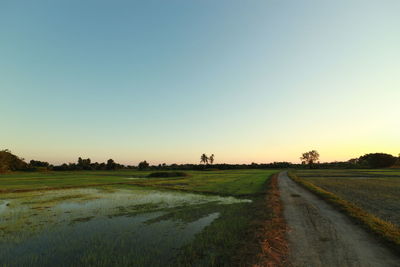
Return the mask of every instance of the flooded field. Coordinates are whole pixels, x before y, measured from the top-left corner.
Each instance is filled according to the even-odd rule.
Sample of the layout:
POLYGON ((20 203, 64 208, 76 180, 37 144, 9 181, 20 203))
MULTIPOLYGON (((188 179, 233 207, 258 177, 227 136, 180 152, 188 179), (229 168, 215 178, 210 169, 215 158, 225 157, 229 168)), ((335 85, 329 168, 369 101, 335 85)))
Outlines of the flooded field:
POLYGON ((141 188, 125 189, 101 188, 81 188, 73 189, 2 194, 0 196, 0 262, 5 266, 111 266, 161 266, 174 265, 181 252, 181 248, 189 245, 199 233, 215 221, 222 218, 224 212, 237 205, 249 205, 251 200, 231 197, 209 196, 189 193, 153 190, 141 188))

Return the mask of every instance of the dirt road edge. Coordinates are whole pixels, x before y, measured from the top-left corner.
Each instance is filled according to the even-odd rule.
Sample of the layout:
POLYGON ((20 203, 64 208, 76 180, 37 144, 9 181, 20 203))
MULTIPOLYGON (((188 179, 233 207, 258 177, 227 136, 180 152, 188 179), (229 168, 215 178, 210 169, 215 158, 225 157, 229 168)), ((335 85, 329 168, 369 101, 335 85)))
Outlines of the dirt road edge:
POLYGON ((273 174, 266 184, 266 192, 264 197, 257 206, 255 217, 256 219, 251 222, 251 227, 248 240, 246 240, 244 245, 238 255, 241 259, 238 260, 238 266, 246 266, 259 267, 264 266, 268 267, 277 266, 277 267, 290 266, 288 256, 288 243, 286 235, 287 227, 283 212, 283 203, 281 202, 280 193, 278 186, 278 174, 273 174))

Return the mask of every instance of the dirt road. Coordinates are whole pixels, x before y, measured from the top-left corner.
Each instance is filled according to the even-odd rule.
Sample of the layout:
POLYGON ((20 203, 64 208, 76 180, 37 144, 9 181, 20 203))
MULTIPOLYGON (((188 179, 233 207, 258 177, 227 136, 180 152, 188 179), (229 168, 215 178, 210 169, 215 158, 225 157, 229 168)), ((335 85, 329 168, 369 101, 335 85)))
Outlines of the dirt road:
POLYGON ((279 188, 281 192, 281 197, 284 207, 284 215, 289 228, 288 234, 288 238, 290 249, 290 260, 294 266, 305 266, 309 267, 318 266, 330 266, 334 267, 357 266, 372 266, 376 267, 381 266, 400 266, 400 257, 398 257, 385 247, 380 244, 372 237, 360 227, 356 225, 345 216, 334 209, 328 204, 294 182, 288 177, 286 171, 279 174, 279 188))

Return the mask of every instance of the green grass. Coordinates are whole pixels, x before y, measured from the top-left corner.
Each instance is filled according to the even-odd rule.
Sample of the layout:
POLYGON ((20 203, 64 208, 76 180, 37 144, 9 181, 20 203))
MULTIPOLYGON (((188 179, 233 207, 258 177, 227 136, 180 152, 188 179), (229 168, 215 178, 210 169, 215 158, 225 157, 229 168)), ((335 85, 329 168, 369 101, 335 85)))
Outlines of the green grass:
POLYGON ((187 172, 191 175, 183 178, 171 179, 157 179, 145 180, 147 179, 133 181, 132 184, 144 186, 150 186, 160 188, 188 191, 202 193, 209 193, 223 195, 243 196, 259 194, 263 192, 264 188, 265 178, 270 176, 272 174, 278 172, 275 170, 231 170, 229 171, 206 171, 208 172, 197 171, 187 172))
POLYGON ((318 170, 312 171, 308 170, 304 170, 290 173, 291 178, 297 182, 310 190, 348 215, 367 229, 392 246, 395 250, 400 251, 400 198, 399 194, 400 190, 400 176, 396 170, 318 170))
MULTIPOLYGON (((189 204, 168 210, 167 214, 157 219, 161 222, 171 220, 187 223, 214 213, 219 213, 219 217, 195 236, 191 242, 183 246, 171 266, 236 266, 234 255, 245 245, 243 241, 252 230, 251 225, 256 216, 254 210, 264 206, 266 185, 267 180, 277 170, 240 170, 218 171, 186 171, 190 176, 183 177, 161 178, 144 178, 151 172, 141 171, 121 170, 123 171, 87 171, 32 173, 16 173, 0 175, 0 188, 6 192, 0 193, 0 199, 20 199, 25 195, 37 199, 27 200, 26 204, 35 207, 47 206, 42 210, 32 209, 32 213, 48 212, 49 207, 65 201, 72 202, 74 196, 85 201, 86 197, 72 192, 67 196, 62 195, 60 191, 51 190, 73 187, 90 187, 103 190, 108 193, 117 192, 121 189, 144 190, 170 191, 172 190, 228 196, 253 200, 233 204, 221 205, 214 202, 198 205, 189 204), (58 197, 45 197, 47 193, 39 190, 50 190, 47 192, 59 192, 62 196, 58 197)), ((109 266, 117 265, 126 262, 131 262, 133 256, 138 258, 137 266, 141 266, 141 255, 124 255, 119 262, 113 260, 114 255, 112 251, 107 251, 107 247, 112 246, 112 240, 110 244, 99 242, 98 246, 92 246, 82 253, 86 257, 81 259, 89 266, 100 266, 104 263, 109 266)), ((158 210, 154 207, 146 205, 135 208, 133 212, 129 211, 129 207, 121 206, 113 217, 132 216, 158 210)), ((90 213, 76 218, 71 218, 73 225, 86 223, 94 219, 90 213)), ((66 239, 65 242, 79 242, 66 239)), ((163 237, 157 237, 162 243, 163 237)), ((45 227, 50 227, 51 221, 45 227)), ((68 247, 62 249, 69 251, 68 247)), ((103 234, 99 232, 99 237, 103 234)))
POLYGON ((127 178, 140 175, 143 176, 147 175, 151 172, 137 172, 126 170, 119 171, 79 171, 57 172, 18 172, 7 174, 0 174, 0 190, 36 190, 50 188, 58 188, 74 186, 83 186, 93 184, 103 184, 127 182, 127 178))
POLYGON ((148 171, 142 171, 121 170, 117 171, 82 171, 60 172, 32 173, 26 173, 24 172, 0 175, 0 191, 33 190, 53 189, 69 187, 80 187, 94 185, 102 185, 118 183, 122 184, 126 186, 132 185, 149 186, 153 187, 207 193, 212 193, 224 195, 248 195, 261 193, 263 189, 263 185, 265 178, 276 172, 276 170, 239 170, 217 171, 186 171, 190 176, 177 178, 157 178, 134 180, 128 178, 144 178, 152 172, 148 171))
POLYGON ((257 199, 253 199, 253 203, 243 203, 232 205, 228 207, 221 207, 219 211, 221 216, 195 237, 194 241, 182 248, 181 252, 176 260, 176 266, 235 266, 236 262, 234 256, 241 248, 243 239, 247 237, 247 230, 250 226, 251 220, 254 216, 253 207, 256 206, 257 199))
MULTIPOLYGON (((201 233, 197 235, 195 241, 184 247, 177 260, 177 266, 253 266, 254 264, 249 264, 249 259, 254 260, 253 256, 261 252, 261 247, 254 244, 255 240, 251 237, 260 235, 258 232, 267 220, 271 219, 272 212, 268 207, 268 203, 266 203, 265 194, 269 179, 262 178, 262 172, 255 172, 259 175, 254 176, 251 182, 245 182, 242 180, 234 180, 226 184, 220 188, 215 184, 206 189, 221 192, 234 192, 238 195, 246 194, 246 198, 251 199, 252 203, 241 203, 220 208, 221 216, 201 233), (245 187, 241 190, 235 190, 240 186, 245 187), (238 184, 233 186, 234 181, 238 184), (253 253, 254 255, 248 255, 253 253)), ((269 178, 278 171, 267 171, 269 178)), ((249 173, 245 171, 240 171, 245 178, 249 173)))

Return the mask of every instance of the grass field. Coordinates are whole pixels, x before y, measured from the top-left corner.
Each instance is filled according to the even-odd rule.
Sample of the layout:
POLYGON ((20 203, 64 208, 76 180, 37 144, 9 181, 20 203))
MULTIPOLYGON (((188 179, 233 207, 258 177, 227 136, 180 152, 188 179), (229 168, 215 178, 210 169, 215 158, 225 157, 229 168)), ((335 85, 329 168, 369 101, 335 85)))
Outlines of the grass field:
POLYGON ((142 179, 152 172, 146 171, 139 171, 122 170, 118 171, 82 171, 60 172, 45 172, 41 173, 33 172, 24 172, 0 175, 0 192, 13 192, 27 190, 38 190, 53 189, 69 187, 79 187, 95 185, 126 184, 126 185, 133 184, 160 188, 175 189, 190 191, 228 195, 239 195, 254 194, 262 192, 265 179, 265 175, 275 172, 274 170, 240 170, 218 171, 188 171, 189 176, 185 177, 174 178, 142 179))
POLYGON ((254 218, 254 210, 263 203, 267 180, 275 170, 189 171, 189 176, 176 178, 145 178, 150 172, 124 171, 88 171, 32 173, 16 173, 0 175, 0 260, 5 266, 22 265, 47 265, 68 266, 74 265, 97 266, 194 266, 198 265, 215 266, 230 266, 238 264, 236 254, 245 243, 251 222, 254 218))

